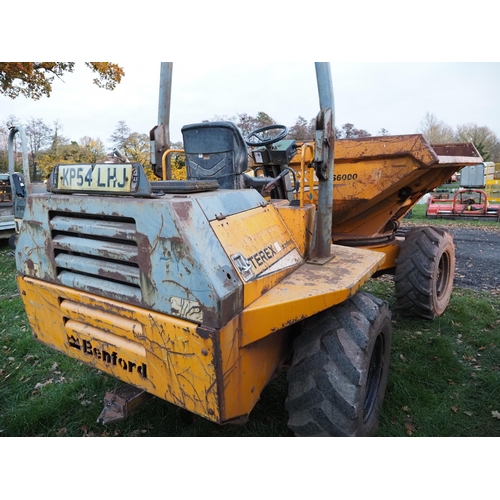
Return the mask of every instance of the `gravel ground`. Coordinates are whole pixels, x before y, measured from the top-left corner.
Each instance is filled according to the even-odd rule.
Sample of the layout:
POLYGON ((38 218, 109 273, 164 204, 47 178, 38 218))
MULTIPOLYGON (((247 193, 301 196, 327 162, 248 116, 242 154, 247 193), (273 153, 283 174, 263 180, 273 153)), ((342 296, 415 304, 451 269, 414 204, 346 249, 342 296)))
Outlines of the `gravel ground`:
POLYGON ((456 259, 454 287, 467 288, 483 291, 490 291, 495 294, 500 294, 500 225, 488 227, 474 228, 455 223, 446 228, 453 234, 456 250, 456 259))
POLYGON ((500 231, 473 229, 449 228, 453 235, 456 248, 456 261, 454 287, 471 288, 476 290, 489 291, 500 294, 500 231))

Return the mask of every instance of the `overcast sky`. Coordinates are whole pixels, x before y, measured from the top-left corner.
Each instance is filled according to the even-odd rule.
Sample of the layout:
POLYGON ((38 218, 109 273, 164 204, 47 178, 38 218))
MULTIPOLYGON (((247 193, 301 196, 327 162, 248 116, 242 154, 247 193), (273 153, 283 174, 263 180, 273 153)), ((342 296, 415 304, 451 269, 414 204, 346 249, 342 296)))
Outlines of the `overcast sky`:
MULTIPOLYGON (((460 124, 473 123, 491 128, 500 138, 500 63, 342 63, 331 63, 337 126, 350 122, 374 135, 384 127, 391 134, 410 134, 418 131, 426 112, 432 113, 440 120, 454 128, 460 124)), ((185 124, 242 113, 253 115, 260 111, 266 112, 279 123, 291 126, 300 115, 308 120, 316 116, 319 107, 315 78, 315 71, 313 62, 287 63, 252 63, 194 62, 174 62, 171 113, 171 137, 173 141, 181 140, 181 127, 185 124)), ((133 132, 148 133, 157 124, 160 62, 133 62, 117 61, 125 69, 125 77, 114 91, 101 90, 92 84, 92 72, 82 63, 76 63, 74 74, 66 74, 62 81, 54 81, 52 96, 35 101, 20 97, 13 99, 0 96, 0 121, 4 122, 9 115, 14 115, 24 122, 32 117, 41 119, 51 127, 56 119, 63 127, 62 134, 72 140, 87 136, 101 139, 107 144, 119 120, 124 120, 133 132)))

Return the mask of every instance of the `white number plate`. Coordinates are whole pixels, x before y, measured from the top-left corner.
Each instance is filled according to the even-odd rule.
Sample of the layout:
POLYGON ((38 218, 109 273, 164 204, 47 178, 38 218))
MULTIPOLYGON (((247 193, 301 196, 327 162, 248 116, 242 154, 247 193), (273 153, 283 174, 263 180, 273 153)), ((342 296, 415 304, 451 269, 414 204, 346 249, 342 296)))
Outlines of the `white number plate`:
POLYGON ((86 165, 59 165, 58 170, 57 188, 61 190, 76 191, 94 191, 131 192, 131 186, 133 174, 133 169, 132 165, 108 164, 86 165))

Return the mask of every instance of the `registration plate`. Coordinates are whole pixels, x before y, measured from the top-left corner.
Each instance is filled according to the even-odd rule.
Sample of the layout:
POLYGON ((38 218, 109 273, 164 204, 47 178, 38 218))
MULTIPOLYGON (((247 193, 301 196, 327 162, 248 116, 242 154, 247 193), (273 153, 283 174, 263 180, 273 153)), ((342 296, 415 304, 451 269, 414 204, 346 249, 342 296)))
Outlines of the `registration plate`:
POLYGON ((59 165, 57 175, 57 187, 59 190, 76 191, 92 191, 117 192, 130 193, 132 189, 134 173, 133 164, 94 164, 92 165, 82 164, 80 165, 59 165))

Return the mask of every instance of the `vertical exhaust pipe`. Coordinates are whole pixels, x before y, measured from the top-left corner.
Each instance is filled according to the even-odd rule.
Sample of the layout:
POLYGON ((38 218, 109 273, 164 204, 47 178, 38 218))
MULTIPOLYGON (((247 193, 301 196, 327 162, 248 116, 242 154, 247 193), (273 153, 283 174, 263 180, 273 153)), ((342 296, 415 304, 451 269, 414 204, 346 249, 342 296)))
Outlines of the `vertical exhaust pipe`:
POLYGON ((315 170, 319 181, 317 222, 316 231, 316 237, 313 256, 311 262, 320 264, 331 260, 331 244, 333 197, 334 151, 335 138, 333 86, 332 84, 330 64, 316 62, 315 66, 320 105, 320 110, 316 122, 315 153, 315 170))
MULTIPOLYGON (((162 62, 160 72, 159 100, 158 109, 158 125, 153 128, 150 133, 151 149, 151 163, 154 167, 155 174, 160 178, 162 175, 162 157, 164 152, 170 149, 170 135, 169 131, 170 125, 170 113, 171 97, 173 62, 162 62)), ((167 160, 167 175, 170 176, 171 168, 169 157, 167 160)))

